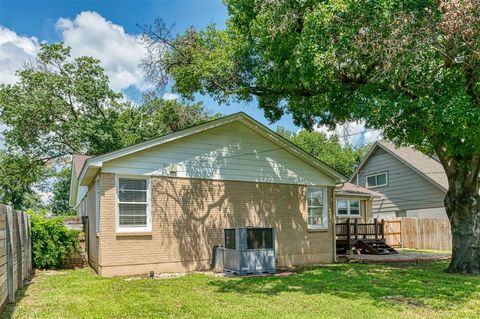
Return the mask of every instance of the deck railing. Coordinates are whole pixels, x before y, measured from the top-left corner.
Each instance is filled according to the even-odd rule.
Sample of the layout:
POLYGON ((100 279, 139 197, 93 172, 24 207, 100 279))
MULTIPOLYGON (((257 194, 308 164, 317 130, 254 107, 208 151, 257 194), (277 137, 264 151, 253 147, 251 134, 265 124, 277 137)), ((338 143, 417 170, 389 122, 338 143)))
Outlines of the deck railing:
POLYGON ((356 240, 361 239, 385 239, 385 223, 383 219, 379 222, 379 220, 375 218, 373 223, 358 223, 358 219, 354 219, 353 222, 349 219, 346 220, 346 222, 336 223, 336 235, 338 239, 343 239, 345 240, 352 239, 356 240))

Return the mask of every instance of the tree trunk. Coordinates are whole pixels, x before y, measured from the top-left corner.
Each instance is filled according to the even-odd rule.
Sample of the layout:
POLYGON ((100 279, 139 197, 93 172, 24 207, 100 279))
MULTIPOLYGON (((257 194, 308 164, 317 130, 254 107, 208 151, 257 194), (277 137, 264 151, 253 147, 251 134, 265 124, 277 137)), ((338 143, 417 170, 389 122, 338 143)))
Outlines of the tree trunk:
POLYGON ((443 159, 442 163, 446 171, 449 183, 449 187, 445 199, 445 206, 448 217, 450 221, 452 234, 452 258, 447 271, 452 273, 473 274, 480 274, 480 200, 478 184, 479 164, 478 159, 453 159, 451 158, 447 160, 443 159))

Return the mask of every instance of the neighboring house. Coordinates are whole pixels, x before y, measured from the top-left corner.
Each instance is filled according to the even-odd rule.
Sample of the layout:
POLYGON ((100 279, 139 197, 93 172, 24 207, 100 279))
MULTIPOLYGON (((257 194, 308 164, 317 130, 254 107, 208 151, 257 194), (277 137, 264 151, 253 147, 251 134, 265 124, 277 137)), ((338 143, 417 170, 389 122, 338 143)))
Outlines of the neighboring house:
POLYGON ((448 187, 448 181, 443 168, 439 161, 409 147, 396 147, 390 143, 381 141, 375 143, 352 177, 351 182, 375 191, 383 196, 373 198, 373 217, 387 218, 392 217, 446 217, 443 201, 448 187))
POLYGON ((370 223, 373 221, 372 204, 372 200, 375 198, 381 197, 381 194, 363 187, 348 182, 336 186, 335 191, 335 205, 336 222, 344 222, 347 218, 356 219, 360 223, 370 223))
POLYGON ((79 185, 78 180, 82 169, 86 160, 92 157, 87 155, 74 154, 72 157, 71 182, 70 185, 70 195, 69 200, 70 204, 76 208, 78 220, 82 217, 87 216, 87 199, 86 195, 89 187, 79 185))
POLYGON ((345 182, 344 178, 333 169, 243 113, 239 113, 93 158, 73 158, 71 205, 76 205, 79 215, 88 214, 88 256, 90 265, 101 275, 108 276, 156 272, 172 272, 208 269, 211 263, 213 246, 223 244, 223 229, 232 227, 251 226, 275 227, 275 248, 279 266, 330 263, 335 260, 334 211, 334 189, 336 184, 345 182), (77 172, 83 160, 81 172, 77 172))

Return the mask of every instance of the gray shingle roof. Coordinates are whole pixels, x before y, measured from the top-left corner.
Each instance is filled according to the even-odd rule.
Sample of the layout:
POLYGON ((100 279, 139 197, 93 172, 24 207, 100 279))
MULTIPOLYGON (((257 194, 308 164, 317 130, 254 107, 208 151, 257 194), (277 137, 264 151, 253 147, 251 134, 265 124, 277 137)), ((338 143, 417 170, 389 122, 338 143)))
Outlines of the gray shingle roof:
POLYGON ((381 197, 382 195, 376 192, 355 184, 348 182, 346 182, 341 185, 337 185, 335 188, 335 194, 338 195, 345 195, 362 196, 377 197, 381 197))
POLYGON ((72 158, 72 162, 74 163, 75 176, 78 178, 80 174, 86 160, 93 157, 93 156, 77 154, 73 154, 72 158))
POLYGON ((448 180, 443 168, 440 162, 410 147, 397 147, 393 144, 388 142, 382 141, 377 142, 377 143, 398 158, 403 161, 408 165, 415 169, 419 174, 429 179, 444 189, 448 189, 448 180))

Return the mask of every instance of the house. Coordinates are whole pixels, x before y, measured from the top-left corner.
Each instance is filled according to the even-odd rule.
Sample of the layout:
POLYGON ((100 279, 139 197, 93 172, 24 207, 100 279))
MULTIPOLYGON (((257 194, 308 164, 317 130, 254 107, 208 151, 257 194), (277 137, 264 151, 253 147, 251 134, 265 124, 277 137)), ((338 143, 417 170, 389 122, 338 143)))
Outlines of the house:
POLYGON ((448 181, 443 168, 439 161, 409 147, 396 147, 392 144, 384 141, 378 141, 372 147, 353 175, 350 181, 354 184, 364 187, 382 195, 373 198, 373 217, 387 218, 394 217, 447 217, 443 202, 448 186, 448 181))
POLYGON ((225 228, 248 226, 274 227, 276 256, 279 266, 330 263, 335 260, 335 210, 334 191, 336 185, 345 182, 345 178, 333 169, 243 113, 238 113, 96 157, 74 157, 70 203, 76 206, 79 216, 87 216, 88 259, 91 266, 102 276, 126 275, 153 272, 177 272, 206 269, 210 267, 213 247, 223 243, 223 232, 225 228))
POLYGON ((372 204, 374 198, 382 197, 382 195, 374 191, 349 182, 340 184, 335 187, 335 213, 337 222, 344 222, 347 218, 356 219, 360 223, 371 223, 373 220, 372 204))

